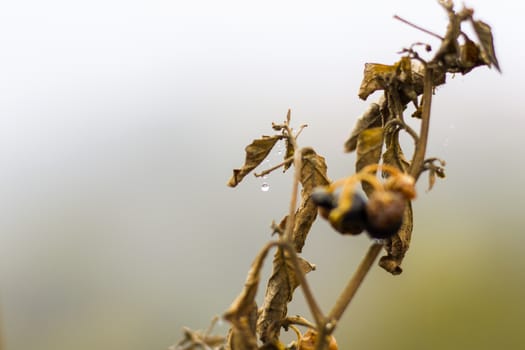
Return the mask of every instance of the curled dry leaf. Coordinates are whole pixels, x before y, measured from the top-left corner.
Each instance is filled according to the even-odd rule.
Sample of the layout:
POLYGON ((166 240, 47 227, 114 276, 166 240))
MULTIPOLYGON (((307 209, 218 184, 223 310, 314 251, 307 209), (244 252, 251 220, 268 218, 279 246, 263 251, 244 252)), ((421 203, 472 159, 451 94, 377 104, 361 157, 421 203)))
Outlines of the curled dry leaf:
POLYGON ((313 148, 307 147, 301 149, 302 155, 302 168, 300 174, 300 181, 304 191, 302 192, 303 198, 309 197, 316 187, 328 184, 327 171, 327 167, 325 162, 325 158, 317 154, 313 148))
POLYGON ((435 158, 426 161, 425 162, 425 168, 428 169, 429 173, 429 186, 427 190, 428 191, 430 191, 433 187, 435 183, 437 177, 444 179, 446 176, 444 167, 446 163, 443 160, 435 158), (440 165, 436 164, 437 161, 440 165))
POLYGON ((226 350, 258 350, 257 340, 255 332, 256 330, 257 308, 254 302, 249 316, 244 316, 237 319, 232 322, 232 326, 228 334, 224 348, 226 350))
MULTIPOLYGON (((378 128, 367 129, 361 132, 358 138, 357 145, 357 152, 355 167, 357 172, 358 172, 365 167, 372 164, 378 164, 381 157, 383 142, 383 128, 377 127, 378 128)), ((372 191, 372 187, 367 183, 363 183, 363 189, 369 196, 372 191)))
POLYGON ((399 143, 399 136, 400 128, 390 128, 385 134, 385 143, 386 149, 382 157, 384 165, 385 164, 393 166, 405 172, 407 171, 410 165, 409 161, 405 157, 399 143))
POLYGON ((381 118, 380 105, 376 103, 372 103, 363 114, 359 117, 349 138, 345 143, 344 148, 345 152, 351 152, 355 150, 357 146, 358 137, 363 131, 367 129, 381 126, 382 122, 381 118))
POLYGON ((307 198, 302 201, 300 206, 295 215, 295 222, 293 230, 293 244, 297 252, 301 252, 311 227, 317 216, 318 210, 316 205, 311 198, 307 198))
POLYGON ((393 76, 395 73, 395 66, 391 65, 387 65, 374 63, 366 63, 365 65, 363 81, 362 82, 359 90, 358 95, 361 99, 366 100, 369 95, 378 90, 384 89, 387 84, 391 81, 393 76))
POLYGON ((482 51, 481 57, 488 66, 494 65, 495 68, 500 72, 500 68, 495 52, 493 41, 493 37, 491 27, 487 24, 479 20, 471 20, 472 26, 478 37, 482 51))
POLYGON ((293 229, 293 244, 297 252, 301 252, 310 229, 317 216, 317 207, 311 198, 311 195, 318 186, 323 186, 328 185, 329 181, 327 175, 327 168, 324 157, 320 156, 311 148, 302 148, 302 168, 300 174, 300 181, 302 186, 301 199, 301 204, 295 215, 295 221, 293 229))
POLYGON ((462 68, 462 73, 465 74, 471 70, 475 67, 482 65, 486 65, 488 63, 482 58, 480 48, 472 41, 465 36, 465 43, 460 47, 460 51, 459 60, 461 64, 462 68))
POLYGON ((196 350, 205 348, 214 350, 220 348, 224 343, 226 339, 222 336, 213 335, 197 330, 192 330, 184 326, 183 331, 184 335, 184 339, 175 345, 169 347, 168 350, 196 350))
POLYGON ((257 349, 256 333, 257 309, 255 299, 260 279, 260 272, 264 261, 272 245, 268 245, 263 248, 254 260, 248 273, 244 287, 239 296, 235 299, 230 307, 223 316, 225 320, 229 321, 232 325, 226 344, 226 349, 236 350, 247 349, 257 349))
POLYGON ((233 169, 233 175, 228 182, 228 186, 233 187, 237 186, 241 182, 243 178, 259 165, 268 155, 278 140, 279 140, 284 136, 278 135, 273 136, 263 136, 262 138, 253 140, 254 141, 245 148, 246 156, 244 165, 239 169, 233 169))
POLYGON ((369 95, 378 90, 387 90, 393 88, 397 89, 400 88, 400 93, 408 93, 408 96, 401 96, 403 100, 412 100, 417 97, 417 93, 415 93, 415 87, 410 88, 412 84, 412 64, 409 57, 400 58, 402 59, 393 65, 388 65, 373 63, 366 63, 365 65, 364 76, 358 94, 361 99, 366 100, 369 95))
MULTIPOLYGON (((290 142, 289 138, 286 138, 286 148, 284 156, 284 160, 286 160, 294 155, 295 150, 293 145, 292 142, 290 142)), ((284 165, 283 172, 284 172, 290 168, 293 163, 294 162, 289 162, 284 165)))
MULTIPOLYGON (((287 305, 292 299, 293 293, 299 284, 293 264, 285 251, 279 247, 274 257, 272 274, 268 282, 265 296, 257 326, 257 331, 263 343, 274 342, 278 339, 281 326, 281 321, 285 319, 287 314, 287 305)), ((299 175, 302 187, 301 204, 295 215, 293 230, 293 248, 300 253, 305 242, 308 233, 317 215, 317 207, 309 197, 316 187, 328 184, 326 161, 311 148, 304 148, 300 150, 302 157, 302 165, 299 175)), ((302 272, 306 273, 314 269, 313 265, 299 257, 302 272)))
MULTIPOLYGON (((299 282, 295 272, 294 266, 288 254, 283 249, 278 248, 274 257, 272 274, 268 282, 265 298, 257 324, 257 331, 263 343, 273 342, 277 341, 280 333, 281 321, 285 319, 287 314, 287 305, 292 299, 294 290, 299 286, 299 282)), ((307 273, 316 268, 311 264, 304 259, 299 257, 299 263, 303 272, 307 273)))
POLYGON ((379 264, 382 268, 394 275, 402 274, 402 269, 400 266, 409 247, 413 228, 413 213, 410 201, 408 201, 404 214, 403 222, 397 234, 388 239, 384 249, 388 252, 386 256, 381 257, 379 264))

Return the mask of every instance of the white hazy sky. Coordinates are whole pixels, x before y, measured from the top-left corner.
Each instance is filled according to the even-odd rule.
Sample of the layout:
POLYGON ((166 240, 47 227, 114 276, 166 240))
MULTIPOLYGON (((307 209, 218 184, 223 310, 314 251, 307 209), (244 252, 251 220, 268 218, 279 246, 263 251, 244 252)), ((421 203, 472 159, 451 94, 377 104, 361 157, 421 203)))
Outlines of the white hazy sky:
MULTIPOLYGON (((205 327, 208 319, 224 310, 242 285, 243 275, 259 246, 268 239, 268 223, 279 219, 287 207, 289 177, 272 174, 270 193, 259 192, 260 181, 251 178, 237 192, 224 187, 232 169, 243 161, 243 146, 259 134, 271 133, 270 122, 281 120, 289 107, 297 124, 309 123, 300 141, 314 146, 328 159, 332 178, 342 177, 352 169, 353 157, 341 153, 343 141, 367 103, 357 99, 364 62, 392 63, 398 59, 397 51, 419 40, 438 46, 434 39, 391 18, 395 13, 440 34, 446 29, 446 15, 435 1, 408 0, 392 1, 117 1, 19 1, 0 3, 0 314, 7 349, 165 348, 178 338, 181 326, 205 327)), ((521 91, 524 80, 523 16, 525 5, 519 1, 467 1, 478 17, 494 27, 495 44, 503 75, 481 67, 465 77, 458 75, 436 93, 429 151, 448 160, 449 178, 421 200, 421 217, 434 205, 458 223, 465 216, 487 218, 493 209, 483 206, 484 200, 509 203, 498 221, 519 220, 525 199, 520 181, 525 177, 522 162, 524 120, 521 91), (445 206, 456 204, 461 214, 445 206)), ((497 225, 488 218, 465 231, 497 225)), ((310 252, 319 263, 331 257, 315 249, 310 252)), ((510 223, 508 242, 519 235, 510 223)), ((341 241, 330 241, 337 253, 341 241)), ((366 242, 354 249, 359 257, 366 242)))

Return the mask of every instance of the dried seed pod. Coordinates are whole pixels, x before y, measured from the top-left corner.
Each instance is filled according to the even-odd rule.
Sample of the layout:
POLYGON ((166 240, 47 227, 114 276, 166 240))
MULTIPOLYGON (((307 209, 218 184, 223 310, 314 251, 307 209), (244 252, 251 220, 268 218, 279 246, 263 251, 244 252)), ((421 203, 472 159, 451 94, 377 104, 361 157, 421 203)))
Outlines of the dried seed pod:
POLYGON ((325 188, 320 187, 315 189, 311 196, 312 200, 318 205, 320 215, 326 219, 328 219, 332 227, 339 232, 343 234, 350 234, 355 235, 360 233, 365 229, 366 217, 366 209, 365 211, 366 202, 360 194, 354 193, 348 209, 341 208, 339 205, 339 195, 330 192, 325 188))
POLYGON ((339 206, 331 211, 329 214, 329 221, 334 229, 343 234, 347 234, 356 235, 361 233, 365 229, 367 220, 366 205, 365 199, 359 193, 354 193, 352 196, 351 204, 348 209, 342 208, 339 206))
POLYGON ((327 220, 330 211, 337 207, 337 198, 333 193, 328 191, 326 187, 316 187, 310 196, 314 203, 318 206, 320 215, 327 220))
POLYGON ((383 239, 388 238, 397 233, 401 226, 403 221, 403 216, 406 206, 406 199, 404 195, 396 191, 374 191, 371 195, 367 203, 366 208, 367 221, 366 222, 366 229, 369 235, 373 238, 383 239))

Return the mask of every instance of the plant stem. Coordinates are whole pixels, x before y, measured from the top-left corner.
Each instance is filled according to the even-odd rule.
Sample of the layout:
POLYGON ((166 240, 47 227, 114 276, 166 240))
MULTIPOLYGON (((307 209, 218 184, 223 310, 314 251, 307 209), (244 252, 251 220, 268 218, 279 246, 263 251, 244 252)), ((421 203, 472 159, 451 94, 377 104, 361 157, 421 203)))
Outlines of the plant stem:
POLYGON ((416 145, 412 161, 409 169, 409 173, 417 182, 417 180, 423 169, 424 161, 426 150, 430 121, 430 112, 432 99, 433 79, 433 70, 427 65, 425 68, 424 85, 422 99, 422 112, 421 117, 422 119, 419 139, 416 145))
POLYGON ((307 281, 304 273, 299 264, 299 259, 296 251, 294 246, 288 242, 284 242, 279 245, 288 251, 290 260, 292 261, 296 275, 299 280, 299 284, 303 292, 306 302, 309 307, 313 317, 318 327, 324 323, 325 318, 318 304, 315 299, 311 289, 307 281))
POLYGON ((302 158, 303 154, 302 150, 298 148, 296 139, 289 124, 290 120, 290 111, 289 109, 287 117, 286 127, 289 140, 294 150, 294 176, 288 216, 286 220, 285 232, 283 236, 283 248, 287 249, 294 267, 298 279, 306 300, 317 326, 319 326, 323 323, 325 318, 319 306, 316 301, 304 274, 300 266, 298 257, 293 240, 293 233, 295 221, 295 214, 297 203, 298 192, 303 162, 302 158))
POLYGON ((374 243, 370 247, 367 253, 363 259, 349 282, 339 297, 327 318, 320 328, 315 348, 317 350, 324 350, 327 345, 327 338, 335 329, 337 323, 353 298, 380 252, 384 244, 374 243))
POLYGON ((384 244, 374 243, 370 247, 367 253, 363 259, 349 282, 339 297, 334 306, 329 314, 328 319, 335 323, 335 322, 339 320, 360 286, 380 252, 384 244))
POLYGON ((287 158, 284 161, 270 168, 265 170, 260 173, 254 173, 254 176, 257 177, 261 177, 265 175, 269 174, 275 170, 276 170, 285 165, 292 162, 294 159, 294 157, 292 156, 287 158))

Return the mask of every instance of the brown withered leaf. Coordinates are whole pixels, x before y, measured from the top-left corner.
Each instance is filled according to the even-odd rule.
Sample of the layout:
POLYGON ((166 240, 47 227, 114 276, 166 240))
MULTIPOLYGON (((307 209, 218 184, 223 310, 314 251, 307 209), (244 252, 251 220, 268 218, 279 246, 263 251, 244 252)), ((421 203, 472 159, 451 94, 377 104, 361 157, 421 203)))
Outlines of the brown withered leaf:
POLYGON ((301 197, 301 203, 299 209, 296 211, 292 237, 294 246, 297 252, 301 252, 310 229, 317 216, 318 210, 317 206, 312 200, 311 195, 316 187, 328 185, 330 181, 327 176, 327 168, 325 158, 319 155, 311 148, 301 148, 302 156, 302 165, 300 175, 300 181, 302 186, 301 197))
POLYGON ((226 350, 242 350, 246 349, 253 350, 257 349, 256 329, 258 312, 255 299, 260 279, 260 272, 264 261, 271 247, 269 245, 259 252, 254 260, 248 273, 243 290, 233 302, 228 310, 224 313, 223 317, 232 324, 226 343, 226 350))
POLYGON ((327 171, 327 167, 325 162, 325 158, 317 154, 313 148, 307 147, 301 149, 302 155, 302 167, 300 175, 300 181, 303 188, 302 197, 304 199, 310 196, 310 195, 316 187, 328 184, 327 171))
POLYGON ((184 326, 183 331, 184 335, 184 339, 175 345, 169 347, 168 350, 199 350, 204 348, 211 349, 218 349, 225 343, 225 339, 223 336, 213 335, 197 330, 192 330, 184 326))
POLYGON ((269 251, 270 247, 268 246, 261 250, 252 263, 245 282, 243 289, 236 299, 232 303, 228 310, 223 315, 224 319, 233 322, 243 316, 249 316, 252 310, 260 280, 260 272, 264 261, 269 251))
POLYGON ((483 59, 481 52, 478 46, 474 42, 470 40, 465 36, 465 42, 460 48, 460 60, 462 68, 462 74, 465 74, 472 70, 473 68, 481 65, 490 64, 483 59))
POLYGON ((395 65, 388 65, 373 63, 366 63, 365 66, 363 79, 359 89, 358 95, 361 99, 366 100, 369 95, 378 90, 382 90, 388 85, 395 73, 396 69, 395 65))
POLYGON ((241 182, 243 178, 259 165, 268 155, 278 140, 279 140, 283 137, 279 135, 273 136, 263 136, 262 138, 253 140, 253 142, 247 146, 246 145, 245 152, 246 152, 245 161, 244 165, 239 169, 233 169, 233 175, 228 182, 228 186, 233 187, 237 186, 241 182))
POLYGON ((380 109, 380 105, 376 103, 371 103, 362 115, 358 118, 349 138, 345 143, 344 148, 345 152, 351 152, 355 150, 357 146, 357 141, 359 136, 363 131, 367 129, 381 126, 382 122, 380 109))
MULTIPOLYGON (((285 142, 286 142, 286 148, 284 156, 284 160, 285 160, 293 156, 295 151, 293 145, 289 140, 288 137, 285 142)), ((293 163, 294 162, 289 162, 291 163, 286 163, 284 166, 283 173, 290 168, 293 163)))
POLYGON ((225 343, 224 350, 256 350, 258 349, 256 333, 257 309, 255 301, 249 315, 238 318, 233 321, 225 343))
POLYGON ((357 144, 356 172, 358 172, 363 168, 368 165, 373 164, 377 164, 381 158, 381 154, 383 142, 383 128, 378 127, 376 128, 368 129, 363 131, 359 136, 357 144))
MULTIPOLYGON (((257 332, 264 343, 272 342, 278 339, 282 321, 287 315, 287 304, 292 300, 293 292, 299 285, 293 265, 288 256, 282 249, 278 249, 274 258, 272 274, 268 282, 264 302, 257 326, 257 332)), ((310 195, 317 186, 327 185, 329 181, 327 177, 327 167, 324 158, 316 153, 312 148, 304 148, 300 150, 301 154, 302 164, 299 175, 299 179, 302 186, 301 204, 295 215, 292 238, 294 247, 300 253, 308 233, 317 215, 317 207, 310 198, 310 195)), ((302 271, 306 273, 312 270, 313 266, 303 259, 299 258, 302 271)))
POLYGON ((405 172, 407 171, 410 165, 409 161, 405 157, 399 143, 399 136, 400 128, 396 128, 394 129, 390 128, 385 134, 385 143, 386 149, 382 156, 384 164, 391 165, 405 172))
POLYGON ((297 252, 301 252, 311 227, 317 216, 318 208, 311 198, 306 198, 308 199, 303 199, 299 208, 295 214, 295 222, 293 230, 293 244, 297 252))
POLYGON ((403 219, 403 223, 398 233, 387 240, 385 247, 388 254, 380 258, 379 264, 382 268, 394 275, 402 274, 401 264, 407 251, 409 248, 413 226, 413 214, 411 202, 408 202, 403 219))
POLYGON ((489 67, 492 65, 500 72, 501 72, 497 58, 495 52, 491 27, 487 24, 479 20, 473 20, 471 17, 471 22, 474 30, 478 36, 482 50, 482 57, 485 62, 489 67))
MULTIPOLYGON (((296 276, 293 263, 285 251, 280 248, 278 248, 274 257, 272 274, 268 282, 266 293, 257 326, 257 331, 263 343, 271 342, 277 340, 279 336, 281 325, 281 321, 287 316, 287 305, 292 299, 294 290, 299 286, 299 282, 296 276)), ((316 268, 304 259, 299 257, 299 262, 302 270, 305 274, 316 268)))
POLYGON ((402 57, 401 60, 392 65, 388 65, 373 63, 366 63, 365 66, 364 75, 358 94, 361 99, 366 100, 369 95, 378 90, 382 90, 394 88, 397 85, 401 86, 401 91, 407 90, 405 91, 409 94, 404 99, 412 100, 417 97, 417 93, 414 91, 416 87, 411 87, 412 83, 412 65, 409 57, 402 57), (394 84, 393 83, 394 81, 400 84, 394 84))
POLYGON ((436 179, 436 177, 442 178, 442 179, 446 177, 444 168, 445 162, 442 160, 438 160, 441 164, 441 166, 434 164, 433 162, 427 165, 429 173, 429 186, 427 190, 428 191, 430 191, 433 187, 435 183, 436 179))
MULTIPOLYGON (((377 164, 381 158, 381 155, 383 143, 383 128, 377 127, 378 128, 367 129, 362 132, 359 136, 357 144, 357 156, 355 166, 357 172, 358 172, 367 165, 377 164)), ((371 186, 367 183, 363 183, 363 189, 368 196, 372 190, 371 186)))
POLYGON ((436 179, 436 173, 434 169, 429 169, 429 185, 427 191, 430 191, 433 187, 435 183, 436 179))

